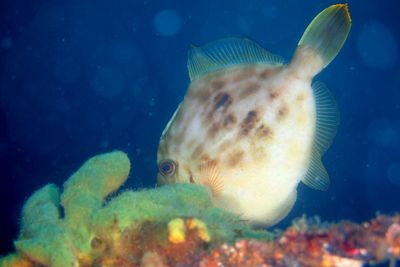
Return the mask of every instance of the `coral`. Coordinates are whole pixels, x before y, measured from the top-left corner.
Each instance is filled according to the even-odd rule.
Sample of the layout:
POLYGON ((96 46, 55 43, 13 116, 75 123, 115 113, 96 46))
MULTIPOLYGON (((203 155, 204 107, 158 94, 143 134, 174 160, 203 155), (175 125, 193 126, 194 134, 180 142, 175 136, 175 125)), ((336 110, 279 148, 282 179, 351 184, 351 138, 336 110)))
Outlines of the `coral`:
POLYGON ((60 218, 60 201, 59 190, 56 185, 50 184, 37 191, 28 199, 23 208, 22 215, 22 226, 19 238, 15 243, 16 249, 32 261, 47 266, 78 266, 79 262, 90 262, 92 250, 91 241, 94 235, 91 225, 91 218, 97 210, 101 208, 105 197, 117 189, 127 178, 130 168, 130 161, 123 152, 113 152, 98 156, 87 161, 64 185, 64 191, 61 197, 61 202, 64 209, 65 218, 60 218))
POLYGON ((366 264, 377 264, 390 260, 393 267, 400 256, 400 215, 386 216, 380 215, 368 222, 358 224, 347 221, 331 224, 321 223, 319 219, 303 217, 295 221, 291 227, 273 236, 265 231, 254 231, 236 216, 214 207, 209 190, 205 187, 192 184, 178 184, 138 191, 129 190, 110 197, 127 179, 130 168, 129 158, 123 153, 117 151, 93 157, 68 179, 60 196, 58 186, 50 184, 35 192, 26 202, 22 210, 21 229, 19 237, 15 242, 16 252, 0 259, 0 267, 32 267, 37 266, 66 267, 71 266, 140 267, 199 266, 305 266, 342 267, 347 266, 358 267, 366 264), (60 208, 64 208, 64 216, 60 208))
MULTIPOLYGON (((215 208, 212 203, 209 192, 205 187, 187 184, 166 186, 160 188, 138 191, 126 191, 106 202, 106 198, 123 184, 127 178, 130 170, 130 162, 125 153, 117 151, 93 157, 89 160, 65 182, 61 197, 57 186, 52 184, 47 185, 35 192, 25 203, 22 213, 22 225, 19 237, 15 242, 15 248, 19 254, 1 259, 0 264, 8 266, 20 266, 25 261, 29 263, 55 267, 68 266, 89 266, 101 260, 105 266, 108 260, 107 255, 118 255, 126 251, 123 242, 128 236, 138 238, 138 241, 145 243, 148 239, 153 240, 170 221, 177 218, 197 218, 201 220, 194 219, 187 225, 188 231, 195 232, 204 239, 212 238, 214 243, 232 240, 241 233, 251 232, 243 222, 236 216, 215 208), (144 236, 136 234, 147 230, 148 234, 144 236), (64 211, 64 217, 60 211, 60 202, 64 211), (133 228, 136 235, 131 233, 133 228)), ((141 253, 139 258, 132 261, 137 262, 145 254, 141 253)))
POLYGON ((127 267, 170 266, 229 266, 233 267, 246 266, 263 266, 286 267, 296 266, 313 267, 356 267, 379 264, 390 260, 393 267, 396 260, 400 259, 399 251, 400 247, 400 231, 399 226, 400 216, 379 216, 371 221, 360 224, 343 221, 333 224, 321 223, 313 218, 307 218, 303 217, 295 221, 293 225, 270 240, 260 240, 248 238, 239 239, 232 243, 214 244, 202 236, 200 229, 208 233, 208 227, 201 221, 191 218, 184 219, 180 218, 174 219, 168 223, 143 222, 142 224, 129 227, 122 233, 122 242, 124 249, 119 254, 113 253, 104 254, 98 261, 96 266, 123 266, 127 267))
POLYGON ((315 220, 300 219, 273 240, 268 242, 255 240, 241 240, 232 245, 223 245, 206 254, 200 261, 192 265, 209 266, 275 266, 279 267, 296 266, 315 267, 319 266, 330 267, 360 267, 367 263, 371 265, 382 263, 389 260, 393 263, 400 258, 398 253, 400 248, 400 231, 399 227, 400 216, 389 217, 381 215, 371 221, 360 224, 343 221, 333 224, 316 224, 315 220))

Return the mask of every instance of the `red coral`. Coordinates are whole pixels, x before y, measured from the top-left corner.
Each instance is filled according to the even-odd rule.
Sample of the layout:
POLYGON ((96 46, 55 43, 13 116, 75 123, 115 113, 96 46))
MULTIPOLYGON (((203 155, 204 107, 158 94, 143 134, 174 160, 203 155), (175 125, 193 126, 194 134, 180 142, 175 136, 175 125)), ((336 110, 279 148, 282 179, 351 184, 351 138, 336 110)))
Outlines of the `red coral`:
POLYGON ((380 216, 371 221, 361 224, 357 224, 345 221, 323 227, 317 224, 296 224, 291 227, 271 241, 242 239, 231 245, 207 243, 200 239, 198 233, 193 230, 188 230, 184 242, 176 244, 169 242, 167 236, 167 228, 165 224, 157 224, 150 222, 128 228, 122 235, 122 249, 113 252, 101 259, 104 266, 123 266, 127 267, 140 266, 193 266, 206 267, 229 266, 271 266, 278 267, 295 266, 354 267, 360 267, 363 263, 376 264, 391 259, 400 258, 400 216, 380 216))

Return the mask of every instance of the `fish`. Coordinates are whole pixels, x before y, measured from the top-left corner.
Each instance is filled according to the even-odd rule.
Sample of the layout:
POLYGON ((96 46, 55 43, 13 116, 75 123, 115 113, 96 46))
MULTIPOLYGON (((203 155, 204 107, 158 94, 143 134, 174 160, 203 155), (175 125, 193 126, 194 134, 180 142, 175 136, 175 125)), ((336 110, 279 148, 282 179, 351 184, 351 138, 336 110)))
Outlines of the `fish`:
POLYGON ((343 46, 351 28, 351 19, 347 4, 335 4, 321 11, 311 22, 300 39, 290 62, 286 63, 281 58, 269 52, 252 40, 245 38, 227 38, 215 41, 203 46, 191 46, 188 57, 188 68, 190 83, 186 94, 161 135, 157 155, 158 172, 157 177, 157 184, 191 183, 202 185, 208 188, 213 202, 217 207, 238 215, 243 220, 254 226, 268 227, 277 223, 287 216, 297 199, 297 188, 300 182, 314 189, 327 190, 330 184, 329 177, 321 158, 333 141, 339 125, 339 114, 337 105, 331 93, 323 83, 313 82, 313 78, 335 58, 343 46))

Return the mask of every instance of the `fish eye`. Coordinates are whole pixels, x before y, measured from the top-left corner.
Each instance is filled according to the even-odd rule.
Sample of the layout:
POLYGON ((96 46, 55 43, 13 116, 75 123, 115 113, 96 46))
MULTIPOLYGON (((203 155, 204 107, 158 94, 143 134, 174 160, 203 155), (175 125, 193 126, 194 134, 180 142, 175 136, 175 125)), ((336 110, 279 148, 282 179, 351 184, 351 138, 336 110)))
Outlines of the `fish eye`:
POLYGON ((176 165, 174 161, 169 159, 162 161, 159 165, 159 170, 162 175, 167 176, 173 175, 175 173, 176 165))

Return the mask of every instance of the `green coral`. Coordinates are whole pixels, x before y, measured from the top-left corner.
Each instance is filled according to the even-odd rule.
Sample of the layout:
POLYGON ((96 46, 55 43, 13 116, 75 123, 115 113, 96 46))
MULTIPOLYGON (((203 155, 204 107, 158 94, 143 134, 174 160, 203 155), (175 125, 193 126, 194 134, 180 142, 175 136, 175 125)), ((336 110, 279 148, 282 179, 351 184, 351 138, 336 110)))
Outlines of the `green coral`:
MULTIPOLYGON (((153 189, 138 191, 126 191, 115 197, 106 203, 105 199, 122 185, 127 178, 130 170, 130 162, 126 154, 118 151, 92 157, 75 173, 68 180, 64 185, 64 190, 60 198, 59 190, 56 185, 50 184, 37 191, 28 199, 23 208, 22 215, 22 226, 19 237, 15 244, 16 249, 19 254, 12 254, 15 262, 23 256, 31 261, 42 265, 55 267, 91 265, 96 258, 103 252, 105 245, 108 249, 119 246, 121 233, 129 226, 149 221, 166 223, 171 220, 178 217, 195 217, 205 222, 210 232, 212 242, 233 240, 240 233, 250 232, 249 228, 240 221, 238 217, 214 207, 209 192, 205 187, 189 184, 176 184, 153 189), (64 217, 60 213, 60 202, 64 210, 64 217)), ((20 266, 18 265, 4 265, 11 256, 0 259, 0 266, 20 266)))
POLYGON ((77 266, 79 262, 90 261, 92 248, 90 243, 94 235, 91 226, 92 217, 102 206, 105 197, 120 187, 129 175, 130 165, 128 157, 123 152, 113 152, 94 157, 86 162, 77 172, 72 175, 64 185, 64 191, 61 197, 61 202, 64 209, 65 218, 60 218, 60 200, 59 191, 56 185, 50 184, 37 191, 28 199, 23 208, 22 215, 22 226, 20 235, 15 244, 16 249, 35 262, 48 266, 77 266))

